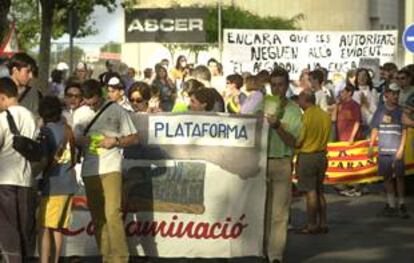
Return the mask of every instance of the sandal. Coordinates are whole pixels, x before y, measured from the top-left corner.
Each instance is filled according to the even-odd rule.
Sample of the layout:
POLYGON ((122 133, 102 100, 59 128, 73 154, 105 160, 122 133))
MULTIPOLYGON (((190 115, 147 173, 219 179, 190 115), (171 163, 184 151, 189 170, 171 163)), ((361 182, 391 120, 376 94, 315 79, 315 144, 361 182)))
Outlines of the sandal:
POLYGON ((295 232, 296 234, 309 235, 314 235, 319 234, 319 229, 317 228, 310 228, 309 226, 305 226, 301 228, 296 230, 295 232))

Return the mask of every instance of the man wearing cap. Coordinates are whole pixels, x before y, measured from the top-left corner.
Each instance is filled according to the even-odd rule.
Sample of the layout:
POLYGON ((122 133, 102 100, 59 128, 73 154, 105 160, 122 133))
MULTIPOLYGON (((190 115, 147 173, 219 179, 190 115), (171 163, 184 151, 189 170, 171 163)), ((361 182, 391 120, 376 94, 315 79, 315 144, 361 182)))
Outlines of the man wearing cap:
POLYGON ((88 69, 87 64, 83 62, 79 62, 76 67, 74 74, 75 79, 81 83, 88 79, 88 69))
POLYGON ((378 174, 384 177, 384 184, 387 202, 385 207, 378 213, 378 216, 391 217, 399 216, 402 218, 409 218, 404 198, 405 196, 404 169, 404 150, 406 141, 407 131, 402 122, 402 117, 403 113, 402 109, 398 104, 398 100, 400 88, 397 84, 393 83, 385 86, 384 95, 385 101, 383 105, 380 104, 377 110, 374 114, 371 126, 372 130, 369 150, 368 155, 372 159, 374 143, 378 138, 378 174), (398 196, 398 204, 396 201, 396 191, 398 196))
POLYGON ((114 73, 114 65, 113 61, 109 60, 108 59, 105 63, 105 64, 107 71, 100 74, 99 77, 98 77, 101 83, 102 84, 104 85, 108 83, 108 82, 111 77, 112 73, 114 73))
POLYGON ((394 82, 395 82, 395 78, 398 70, 398 68, 396 64, 391 62, 386 62, 388 63, 384 63, 380 68, 380 78, 382 82, 376 89, 377 89, 377 91, 381 93, 385 91, 386 84, 387 85, 388 85, 394 82))
POLYGON ((64 62, 59 62, 56 67, 56 69, 62 72, 63 78, 65 81, 68 77, 69 66, 64 62))
POLYGON ((107 85, 107 93, 110 100, 113 101, 117 103, 126 110, 130 112, 134 112, 133 111, 132 107, 127 98, 125 95, 125 87, 120 77, 116 76, 113 76, 108 80, 107 85))

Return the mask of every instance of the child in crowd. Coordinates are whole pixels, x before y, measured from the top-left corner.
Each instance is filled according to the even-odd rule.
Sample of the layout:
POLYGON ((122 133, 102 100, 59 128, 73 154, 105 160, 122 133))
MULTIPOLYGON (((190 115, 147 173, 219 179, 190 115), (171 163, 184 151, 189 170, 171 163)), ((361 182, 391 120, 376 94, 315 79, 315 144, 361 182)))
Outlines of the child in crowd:
POLYGON ((62 230, 68 229, 71 215, 72 197, 76 191, 77 185, 74 167, 76 162, 75 153, 75 145, 74 136, 71 128, 66 124, 62 118, 62 108, 61 103, 57 97, 46 96, 41 102, 39 106, 39 113, 44 123, 42 130, 43 139, 42 141, 43 147, 48 157, 47 165, 43 173, 43 183, 41 187, 42 196, 38 213, 39 239, 39 254, 41 263, 58 262, 61 251, 63 238, 62 230))
POLYGON ((398 104, 399 86, 393 83, 386 86, 384 94, 385 102, 382 106, 381 103, 374 114, 371 126, 372 126, 370 145, 368 156, 371 158, 373 157, 373 149, 375 140, 378 138, 378 174, 384 177, 384 183, 387 201, 386 207, 377 215, 388 217, 400 216, 402 218, 409 218, 404 198, 405 197, 404 170, 404 150, 406 141, 407 131, 402 122, 402 117, 403 113, 402 109, 398 104), (395 192, 398 196, 398 207, 396 207, 396 200, 395 192))

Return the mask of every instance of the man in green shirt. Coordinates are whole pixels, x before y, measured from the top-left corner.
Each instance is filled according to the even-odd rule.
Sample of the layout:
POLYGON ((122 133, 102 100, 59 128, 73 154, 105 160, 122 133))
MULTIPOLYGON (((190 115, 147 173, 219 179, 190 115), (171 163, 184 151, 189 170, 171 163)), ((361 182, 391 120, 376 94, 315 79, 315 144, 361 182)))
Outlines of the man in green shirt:
POLYGON ((289 87, 289 75, 287 71, 281 68, 277 68, 270 74, 270 84, 273 97, 267 96, 264 101, 264 113, 270 126, 268 150, 267 175, 267 192, 265 232, 265 250, 270 262, 274 263, 283 261, 282 260, 286 242, 290 206, 291 202, 291 192, 292 160, 294 153, 294 145, 301 129, 301 111, 298 105, 291 100, 286 98, 286 93, 289 87))

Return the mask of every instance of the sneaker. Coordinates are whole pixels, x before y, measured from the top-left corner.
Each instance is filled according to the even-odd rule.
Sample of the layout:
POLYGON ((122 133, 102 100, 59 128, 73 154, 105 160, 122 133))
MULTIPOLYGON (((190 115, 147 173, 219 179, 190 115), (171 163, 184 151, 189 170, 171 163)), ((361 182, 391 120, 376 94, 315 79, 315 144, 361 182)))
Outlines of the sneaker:
POLYGON ((362 191, 353 189, 352 188, 353 192, 353 197, 361 197, 362 195, 362 191))
POLYGON ((362 196, 362 192, 354 189, 345 189, 347 190, 343 190, 339 192, 340 195, 348 197, 358 197, 362 196))
POLYGON ((348 197, 352 197, 354 196, 353 189, 350 190, 346 189, 347 190, 343 190, 339 192, 340 195, 348 197))
POLYGON ((379 217, 394 217, 398 216, 398 210, 395 208, 390 207, 387 203, 386 206, 376 215, 379 217))
POLYGON ((410 218, 410 214, 408 212, 407 208, 405 204, 401 204, 403 205, 400 205, 399 210, 399 216, 404 219, 408 219, 410 218))

